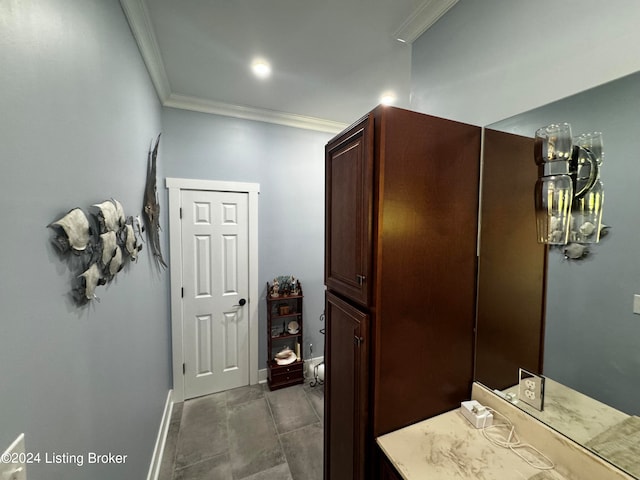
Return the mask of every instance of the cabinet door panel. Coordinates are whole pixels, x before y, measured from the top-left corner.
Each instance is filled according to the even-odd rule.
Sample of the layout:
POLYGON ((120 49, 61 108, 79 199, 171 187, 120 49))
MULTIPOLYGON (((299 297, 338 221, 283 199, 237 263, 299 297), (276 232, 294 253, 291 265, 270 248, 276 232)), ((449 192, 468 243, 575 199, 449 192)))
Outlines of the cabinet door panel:
POLYGON ((367 117, 347 132, 328 144, 326 150, 326 226, 325 281, 329 288, 363 305, 368 305, 370 300, 372 246, 373 158, 373 118, 367 117))
POLYGON ((325 480, 361 480, 365 478, 365 461, 368 408, 368 346, 369 316, 331 294, 327 292, 326 305, 327 336, 326 340, 325 427, 325 480))

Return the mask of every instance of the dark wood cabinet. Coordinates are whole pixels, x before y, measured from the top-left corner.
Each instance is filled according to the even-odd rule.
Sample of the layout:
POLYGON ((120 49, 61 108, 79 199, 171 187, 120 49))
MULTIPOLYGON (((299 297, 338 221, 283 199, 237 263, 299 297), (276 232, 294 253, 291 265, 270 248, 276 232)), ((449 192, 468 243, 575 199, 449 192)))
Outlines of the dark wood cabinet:
POLYGON ((325 425, 327 434, 325 480, 358 480, 374 478, 374 439, 378 436, 452 409, 471 396, 475 314, 476 252, 480 141, 481 128, 396 108, 381 106, 329 142, 326 148, 326 261, 327 309, 325 425), (346 338, 356 313, 345 315, 346 305, 367 318, 368 327, 359 340, 346 338), (358 390, 366 383, 367 395, 358 402, 339 402, 350 379, 357 379, 358 390), (367 348, 368 361, 344 367, 344 360, 354 355, 354 341, 367 348), (364 439, 362 443, 339 443, 337 435, 364 439), (356 467, 360 455, 364 455, 363 468, 356 467))
POLYGON ((268 387, 272 390, 303 383, 304 379, 303 362, 301 351, 303 332, 303 320, 302 309, 303 295, 301 287, 296 295, 284 294, 273 297, 271 287, 267 282, 267 321, 268 343, 267 348, 269 356, 267 362, 268 378, 268 387), (285 359, 286 364, 279 364, 276 355, 285 349, 298 354, 296 359, 290 363, 285 359))
POLYGON ((367 306, 370 300, 371 284, 372 247, 373 171, 373 125, 371 116, 366 116, 344 134, 334 140, 326 149, 326 239, 325 260, 326 284, 329 289, 341 293, 361 305, 367 306))
POLYGON ((380 448, 377 448, 377 469, 376 474, 372 477, 376 480, 402 480, 402 476, 401 476, 388 458, 380 448))
POLYGON ((351 480, 363 477, 365 470, 365 458, 368 409, 368 400, 369 316, 328 292, 326 298, 327 337, 325 354, 326 368, 329 373, 325 385, 325 396, 333 420, 325 426, 325 452, 331 452, 330 456, 325 456, 325 467, 331 480, 351 480))

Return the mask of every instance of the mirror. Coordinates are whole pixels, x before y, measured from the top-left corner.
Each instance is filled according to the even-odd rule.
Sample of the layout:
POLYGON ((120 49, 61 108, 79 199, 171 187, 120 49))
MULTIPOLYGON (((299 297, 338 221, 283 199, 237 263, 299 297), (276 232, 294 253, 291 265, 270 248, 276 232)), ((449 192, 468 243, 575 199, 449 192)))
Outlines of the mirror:
POLYGON ((492 389, 511 392, 518 381, 518 367, 545 374, 547 380, 544 412, 527 411, 640 479, 640 315, 633 314, 634 294, 640 294, 640 112, 640 76, 639 72, 606 84, 488 126, 485 135, 485 157, 500 158, 502 163, 483 166, 482 219, 480 242, 476 363, 476 380, 492 389), (603 223, 611 226, 609 233, 581 260, 566 260, 561 247, 546 247, 536 244, 533 211, 533 191, 537 173, 533 155, 533 135, 538 127, 559 122, 570 122, 576 133, 603 132, 604 158, 601 177, 605 193, 603 223))

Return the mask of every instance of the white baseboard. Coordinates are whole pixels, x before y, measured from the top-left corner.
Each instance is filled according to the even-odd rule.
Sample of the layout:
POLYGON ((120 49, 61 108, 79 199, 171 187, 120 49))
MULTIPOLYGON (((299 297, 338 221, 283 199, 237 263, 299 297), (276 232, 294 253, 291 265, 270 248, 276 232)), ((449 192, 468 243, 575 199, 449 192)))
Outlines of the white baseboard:
POLYGON ((159 475, 168 431, 172 414, 173 404, 172 396, 173 390, 169 390, 166 401, 165 406, 158 433, 150 466, 148 473, 147 480, 157 480, 159 475))

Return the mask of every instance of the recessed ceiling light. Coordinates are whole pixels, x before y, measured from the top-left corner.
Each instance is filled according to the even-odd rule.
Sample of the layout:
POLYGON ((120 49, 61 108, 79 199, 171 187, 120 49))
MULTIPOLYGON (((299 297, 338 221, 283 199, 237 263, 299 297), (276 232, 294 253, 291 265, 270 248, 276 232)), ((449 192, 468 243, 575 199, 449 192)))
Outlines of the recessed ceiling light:
POLYGON ((386 92, 381 95, 380 99, 380 103, 386 105, 390 105, 396 102, 396 95, 392 92, 386 92))
POLYGON ((257 77, 262 78, 267 78, 271 73, 271 67, 269 63, 265 60, 261 59, 257 59, 252 62, 251 66, 252 70, 257 77))

